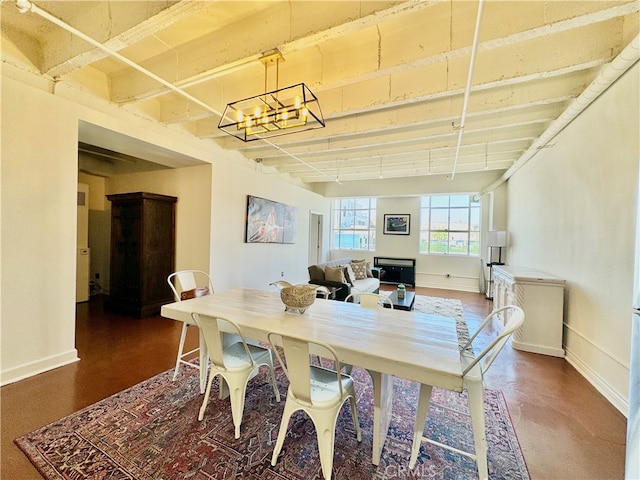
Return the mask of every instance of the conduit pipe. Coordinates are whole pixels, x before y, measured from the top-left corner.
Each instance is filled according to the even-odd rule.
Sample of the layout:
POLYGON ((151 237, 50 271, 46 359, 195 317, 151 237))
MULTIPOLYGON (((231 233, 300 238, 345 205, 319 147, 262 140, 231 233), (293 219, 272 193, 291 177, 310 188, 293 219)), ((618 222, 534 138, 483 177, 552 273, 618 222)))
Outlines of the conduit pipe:
MULTIPOLYGON (((176 86, 134 62, 123 56, 114 50, 88 36, 65 22, 42 9, 29 0, 16 0, 16 6, 21 13, 25 13, 30 12, 38 15, 98 48, 134 69, 158 82, 172 91, 184 97, 217 116, 222 117, 222 113, 176 86)), ((306 166, 335 181, 332 177, 303 161, 294 155, 266 140, 261 139, 306 166)))
POLYGON ((196 98, 167 81, 130 60, 112 49, 97 41, 63 21, 43 10, 29 0, 16 0, 16 5, 21 13, 31 12, 36 14, 75 35, 94 46, 102 50, 138 71, 160 83, 171 90, 183 96, 193 102, 218 116, 223 115, 217 110, 196 98))
POLYGON ((484 2, 484 0, 480 0, 478 6, 474 37, 473 41, 467 82, 464 94, 463 106, 460 123, 456 150, 454 162, 450 180, 454 180, 463 136, 468 105, 468 101, 471 89, 471 86, 476 54, 479 41, 479 34, 484 2))
POLYGON ((596 78, 543 133, 499 179, 483 189, 481 193, 485 194, 492 191, 506 181, 543 148, 591 104, 640 59, 640 35, 637 35, 620 53, 617 57, 603 68, 596 78))

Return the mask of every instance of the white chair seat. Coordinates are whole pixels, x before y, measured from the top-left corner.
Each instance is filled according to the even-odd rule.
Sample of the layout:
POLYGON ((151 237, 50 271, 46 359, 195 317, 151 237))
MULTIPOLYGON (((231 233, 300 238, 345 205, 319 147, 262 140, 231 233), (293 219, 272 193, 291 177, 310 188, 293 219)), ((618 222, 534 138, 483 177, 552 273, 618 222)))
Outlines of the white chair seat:
MULTIPOLYGON (((244 344, 240 341, 229 346, 224 349, 224 366, 229 370, 234 370, 247 368, 252 363, 250 358, 247 355, 244 344)), ((272 356, 270 350, 262 347, 250 344, 246 344, 254 363, 259 364, 266 363, 272 363, 272 356)))
MULTIPOLYGON (((311 400, 313 404, 319 407, 323 404, 327 403, 335 403, 335 399, 340 396, 340 387, 337 380, 336 371, 316 366, 311 364, 310 369, 310 388, 311 400)), ((353 379, 349 375, 341 374, 342 390, 354 389, 354 384, 353 379)))

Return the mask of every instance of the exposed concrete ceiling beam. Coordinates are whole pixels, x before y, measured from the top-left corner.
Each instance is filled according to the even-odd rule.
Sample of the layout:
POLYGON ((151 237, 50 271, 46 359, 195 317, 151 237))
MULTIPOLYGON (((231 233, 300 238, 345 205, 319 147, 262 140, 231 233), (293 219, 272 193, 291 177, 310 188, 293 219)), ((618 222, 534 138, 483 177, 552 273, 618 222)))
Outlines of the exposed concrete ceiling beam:
MULTIPOLYGON (((105 46, 114 51, 119 51, 136 43, 165 29, 171 24, 193 15, 207 6, 205 1, 197 0, 183 0, 162 7, 159 11, 153 10, 153 5, 139 4, 140 9, 150 16, 141 22, 138 16, 131 13, 127 16, 131 27, 102 42, 105 46)), ((109 56, 105 51, 94 47, 86 43, 83 51, 69 57, 70 50, 59 48, 50 51, 43 68, 46 73, 54 77, 64 75, 109 56)), ((102 32, 94 32, 86 31, 87 25, 96 24, 92 22, 84 25, 78 25, 78 29, 83 29, 86 34, 98 40, 104 31, 103 23, 98 23, 98 27, 102 27, 102 32)), ((114 25, 114 19, 108 18, 107 23, 114 25)), ((128 8, 136 8, 136 4, 129 4, 128 8)), ((127 18, 119 19, 120 23, 127 18)), ((64 35, 61 30, 60 35, 64 35)), ((68 38, 68 34, 63 36, 68 38)))
MULTIPOLYGON (((392 135, 397 131, 401 132, 408 127, 391 127, 388 123, 377 130, 369 130, 358 135, 329 135, 329 138, 306 141, 302 140, 284 144, 286 149, 295 151, 301 154, 314 152, 319 149, 323 151, 341 147, 351 147, 370 144, 372 137, 376 139, 375 143, 384 142, 385 138, 392 135)), ((528 103, 500 106, 470 113, 469 118, 472 125, 476 118, 480 118, 510 115, 536 108, 543 108, 539 115, 546 118, 548 114, 548 108, 562 108, 574 96, 567 95, 559 98, 542 98, 528 103)), ((244 144, 243 154, 249 158, 267 158, 273 155, 279 156, 279 154, 269 147, 263 145, 259 142, 252 142, 253 147, 244 144)), ((433 120, 424 122, 415 126, 425 128, 420 133, 419 138, 428 138, 429 129, 442 124, 450 126, 456 117, 452 115, 443 116, 433 120)), ((451 128, 449 133, 454 134, 455 130, 451 128)), ((509 117, 510 123, 513 118, 509 117)))
MULTIPOLYGON (((335 38, 329 34, 347 35, 357 29, 365 28, 380 20, 375 13, 363 19, 358 19, 348 23, 348 27, 341 26, 338 32, 335 27, 329 27, 324 31, 310 31, 300 34, 300 40, 288 41, 286 37, 280 38, 282 33, 274 32, 269 45, 263 45, 256 51, 249 55, 233 58, 227 52, 220 52, 218 60, 207 59, 205 63, 202 58, 190 58, 189 51, 201 51, 198 45, 186 45, 179 48, 176 53, 181 59, 181 71, 189 71, 198 70, 198 65, 215 64, 222 66, 208 73, 202 70, 188 77, 184 76, 176 78, 176 85, 182 88, 191 87, 237 70, 236 68, 228 69, 223 66, 230 64, 240 66, 255 63, 262 53, 277 46, 283 54, 297 51, 309 45, 319 48, 317 39, 335 38), (314 42, 309 42, 308 38, 313 38, 314 42)), ((638 2, 632 2, 594 13, 580 16, 494 39, 482 42, 477 46, 480 53, 530 41, 638 12, 638 2)), ((470 54, 470 45, 455 50, 422 58, 388 67, 381 67, 373 71, 369 69, 347 77, 304 79, 316 93, 421 68, 429 65, 444 64, 453 59, 465 57, 470 54)), ((167 89, 147 79, 139 79, 135 72, 118 76, 114 83, 113 101, 120 103, 130 103, 165 93, 169 93, 167 89)), ((144 66, 164 78, 175 78, 175 69, 171 73, 162 71, 168 66, 165 58, 157 58, 144 66)), ((427 8, 436 2, 410 2, 410 7, 392 9, 388 15, 403 15, 427 8)), ((209 38, 198 42, 207 41, 213 44, 220 43, 220 38, 209 38)), ((232 31, 214 35, 222 37, 232 35, 232 31)), ((240 48, 238 42, 232 42, 236 49, 240 48)), ((238 94, 240 98, 251 95, 238 94)))
MULTIPOLYGON (((505 77, 504 72, 498 70, 495 74, 495 79, 478 85, 473 85, 472 93, 521 85, 541 80, 550 80, 559 77, 573 76, 576 83, 581 82, 586 83, 591 70, 601 67, 604 63, 600 58, 560 68, 547 70, 542 66, 538 66, 536 72, 527 74, 522 72, 517 76, 505 77)), ((346 114, 350 116, 359 113, 366 113, 377 110, 381 110, 404 105, 411 105, 421 102, 427 102, 441 98, 449 98, 462 95, 463 88, 448 90, 444 89, 438 92, 431 92, 424 86, 424 91, 414 91, 412 95, 406 95, 401 99, 389 102, 388 96, 382 94, 377 97, 367 97, 368 105, 359 107, 351 105, 347 108, 344 104, 338 105, 339 111, 332 111, 331 106, 326 97, 321 102, 325 119, 333 121, 346 114)), ((185 99, 173 97, 162 102, 162 122, 172 124, 203 120, 210 116, 210 113, 185 99)), ((209 134, 202 128, 198 128, 201 138, 222 136, 217 128, 217 117, 210 124, 209 134)), ((324 135, 323 131, 315 135, 324 135)))
MULTIPOLYGON (((175 75, 175 70, 167 70, 167 55, 152 59, 144 66, 162 76, 173 75, 177 86, 185 88, 213 80, 248 65, 257 63, 264 52, 271 50, 276 47, 285 55, 307 48, 315 47, 319 43, 337 35, 345 35, 374 25, 383 19, 404 16, 426 8, 437 2, 412 0, 399 5, 395 2, 362 2, 357 13, 346 2, 341 9, 343 18, 336 18, 336 15, 322 15, 320 10, 328 8, 318 1, 319 10, 317 15, 311 15, 307 18, 301 17, 284 29, 282 25, 268 20, 276 17, 284 19, 291 18, 291 5, 287 2, 274 3, 272 9, 255 17, 246 19, 242 31, 234 25, 176 48, 176 54, 180 59, 180 72, 188 73, 175 75), (206 61, 194 56, 192 52, 201 52, 206 45, 211 52, 206 61), (268 35, 254 35, 256 29, 263 30, 272 29, 268 35), (258 37, 268 39, 261 44, 255 41, 258 37), (254 42, 248 42, 242 37, 247 36, 254 38, 254 42), (253 51, 247 52, 247 44, 251 44, 253 51), (202 66, 219 65, 208 69, 202 66)), ((134 81, 135 73, 120 75, 114 86, 113 101, 120 103, 129 103, 168 93, 166 89, 145 79, 134 81)))

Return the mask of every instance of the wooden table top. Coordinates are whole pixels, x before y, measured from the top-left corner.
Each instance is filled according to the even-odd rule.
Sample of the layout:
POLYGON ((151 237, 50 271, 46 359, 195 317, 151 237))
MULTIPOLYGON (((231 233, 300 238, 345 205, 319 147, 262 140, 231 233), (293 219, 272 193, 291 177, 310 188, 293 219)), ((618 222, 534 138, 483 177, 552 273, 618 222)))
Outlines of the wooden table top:
POLYGON ((297 335, 328 343, 334 347, 342 362, 360 366, 367 369, 457 391, 462 391, 462 373, 455 319, 438 315, 387 309, 365 309, 356 304, 331 300, 318 299, 302 314, 285 312, 278 292, 246 289, 234 289, 162 306, 162 316, 192 324, 191 312, 218 317, 227 318, 238 324, 247 338, 266 341, 268 332, 297 335))

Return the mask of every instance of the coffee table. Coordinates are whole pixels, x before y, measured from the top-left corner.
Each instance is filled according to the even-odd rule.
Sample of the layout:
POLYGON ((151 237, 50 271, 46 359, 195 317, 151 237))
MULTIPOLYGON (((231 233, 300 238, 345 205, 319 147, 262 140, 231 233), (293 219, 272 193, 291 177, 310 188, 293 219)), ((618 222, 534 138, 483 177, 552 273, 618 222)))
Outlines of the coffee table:
MULTIPOLYGON (((403 299, 398 299, 398 290, 393 290, 388 297, 393 305, 394 309, 397 309, 409 311, 413 310, 415 301, 415 292, 406 291, 403 299)), ((388 308, 388 303, 383 305, 388 308)))

